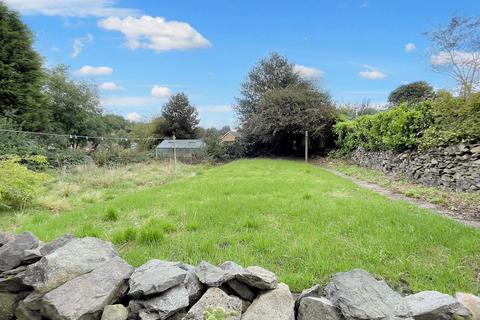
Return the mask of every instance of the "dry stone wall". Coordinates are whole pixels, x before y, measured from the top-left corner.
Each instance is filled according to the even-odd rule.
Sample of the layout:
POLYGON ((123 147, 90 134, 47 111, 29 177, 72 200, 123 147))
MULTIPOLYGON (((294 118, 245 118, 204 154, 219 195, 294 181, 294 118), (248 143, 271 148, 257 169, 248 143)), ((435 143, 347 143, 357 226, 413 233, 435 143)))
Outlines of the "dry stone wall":
POLYGON ((0 233, 0 320, 137 320, 319 320, 370 320, 434 320, 467 319, 480 320, 480 297, 465 293, 458 293, 455 297, 435 291, 426 291, 404 296, 391 289, 386 282, 377 280, 365 270, 357 269, 335 274, 326 288, 318 285, 305 290, 300 294, 293 294, 286 284, 278 283, 275 273, 257 266, 243 267, 232 261, 228 261, 216 266, 204 261, 197 266, 182 263, 153 259, 135 269, 117 255, 111 243, 95 238, 77 238, 67 235, 46 244, 29 232, 16 235, 0 233))
POLYGON ((398 175, 405 176, 419 183, 430 186, 437 186, 452 190, 463 191, 475 191, 480 190, 480 144, 468 145, 462 143, 446 147, 438 147, 427 152, 413 151, 407 151, 400 153, 389 151, 367 151, 362 148, 358 149, 351 154, 351 159, 356 163, 365 167, 379 170, 390 175, 398 175))

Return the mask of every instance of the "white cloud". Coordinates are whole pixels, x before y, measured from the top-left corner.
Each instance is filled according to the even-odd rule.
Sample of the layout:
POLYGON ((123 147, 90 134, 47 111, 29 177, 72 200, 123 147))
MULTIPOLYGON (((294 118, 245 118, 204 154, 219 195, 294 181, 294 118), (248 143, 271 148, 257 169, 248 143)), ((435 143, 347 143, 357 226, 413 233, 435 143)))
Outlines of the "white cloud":
POLYGON ((112 74, 113 70, 112 68, 104 66, 96 67, 94 67, 86 65, 87 66, 84 66, 76 72, 77 74, 82 75, 91 75, 95 76, 100 75, 108 75, 112 74))
POLYGON ((135 112, 132 112, 128 114, 124 117, 128 120, 133 122, 137 122, 141 121, 142 117, 139 113, 135 112))
POLYGON ((125 45, 131 49, 144 48, 155 50, 157 52, 172 50, 185 50, 195 48, 203 48, 211 46, 210 42, 206 39, 198 32, 187 23, 176 21, 167 21, 162 17, 153 17, 145 15, 139 18, 131 17, 121 18, 112 16, 99 21, 99 26, 107 30, 122 32, 125 36, 127 41, 125 45))
POLYGON ((383 79, 387 76, 384 73, 378 70, 365 70, 367 71, 363 71, 359 72, 359 76, 366 79, 373 80, 383 79))
POLYGON ((5 0, 6 4, 11 8, 27 15, 43 15, 52 16, 75 17, 85 17, 92 16, 96 17, 123 16, 139 15, 139 11, 134 9, 120 8, 114 7, 116 0, 5 0))
POLYGON ((450 54, 446 52, 441 52, 437 54, 431 56, 431 63, 434 65, 440 65, 454 63, 462 65, 466 65, 470 64, 474 61, 480 57, 480 52, 469 52, 459 51, 455 51, 450 54))
POLYGON ((312 67, 307 67, 303 65, 299 65, 295 64, 293 68, 295 73, 296 72, 302 77, 306 79, 316 79, 320 78, 324 76, 324 72, 322 70, 312 67))
POLYGON ((81 52, 82 51, 85 44, 90 43, 93 41, 93 37, 89 32, 86 37, 78 38, 74 39, 72 51, 71 58, 75 59, 81 52))
POLYGON ((416 48, 415 44, 411 43, 407 43, 405 46, 405 51, 406 53, 410 53, 416 50, 416 48))
POLYGON ((172 94, 171 90, 167 87, 163 87, 155 85, 151 90, 151 94, 153 97, 160 98, 169 98, 172 94))
POLYGON ((105 82, 98 85, 98 88, 102 90, 111 91, 123 90, 124 88, 120 86, 113 82, 105 82))

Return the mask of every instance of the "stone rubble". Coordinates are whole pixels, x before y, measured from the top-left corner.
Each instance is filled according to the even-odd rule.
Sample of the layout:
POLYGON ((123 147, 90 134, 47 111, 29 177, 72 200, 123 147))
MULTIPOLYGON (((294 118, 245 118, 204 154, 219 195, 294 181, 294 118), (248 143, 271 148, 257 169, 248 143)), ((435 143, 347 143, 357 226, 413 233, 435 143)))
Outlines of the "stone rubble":
POLYGON ((434 291, 425 291, 407 296, 403 296, 391 289, 385 281, 376 279, 366 271, 358 269, 335 274, 326 288, 316 285, 294 296, 286 284, 278 283, 276 275, 270 271, 257 266, 244 267, 232 261, 226 261, 218 266, 202 261, 197 267, 179 262, 172 262, 153 259, 135 269, 118 256, 110 243, 94 238, 77 238, 67 235, 44 245, 32 234, 27 232, 19 235, 0 233, 0 299, 0 320, 169 320, 204 320, 203 314, 206 309, 220 307, 235 314, 225 320, 402 320, 480 320, 480 297, 465 293, 458 293, 455 297, 434 291))

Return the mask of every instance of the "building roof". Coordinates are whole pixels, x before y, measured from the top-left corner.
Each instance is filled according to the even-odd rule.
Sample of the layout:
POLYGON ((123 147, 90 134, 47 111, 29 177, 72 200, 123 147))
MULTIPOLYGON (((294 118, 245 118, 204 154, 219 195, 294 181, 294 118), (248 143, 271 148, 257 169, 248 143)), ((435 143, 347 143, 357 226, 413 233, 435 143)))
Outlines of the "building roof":
POLYGON ((176 139, 175 141, 171 139, 167 139, 169 140, 164 140, 155 148, 162 149, 173 149, 174 147, 174 141, 175 143, 175 148, 178 149, 200 149, 204 147, 205 146, 205 142, 201 140, 197 139, 176 139))
POLYGON ((222 137, 222 138, 229 134, 233 135, 235 138, 239 138, 241 136, 240 132, 236 131, 229 131, 225 133, 222 137))

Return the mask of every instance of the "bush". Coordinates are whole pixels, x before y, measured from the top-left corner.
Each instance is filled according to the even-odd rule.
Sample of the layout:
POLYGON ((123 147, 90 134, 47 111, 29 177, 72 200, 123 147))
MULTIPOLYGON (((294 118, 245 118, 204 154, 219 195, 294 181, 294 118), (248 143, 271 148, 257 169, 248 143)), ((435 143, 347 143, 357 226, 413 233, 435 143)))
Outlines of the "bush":
POLYGON ((440 145, 446 145, 460 142, 473 143, 480 142, 480 93, 475 94, 470 96, 467 102, 462 98, 455 98, 443 91, 438 99, 435 100, 433 112, 434 124, 426 129, 421 139, 419 145, 421 149, 428 149, 440 145))
POLYGON ((336 125, 334 130, 337 136, 337 143, 343 151, 347 153, 352 151, 359 147, 362 147, 368 150, 403 150, 417 147, 419 143, 419 138, 422 134, 424 130, 433 124, 432 109, 432 101, 426 101, 413 106, 402 104, 389 110, 373 115, 362 116, 354 120, 341 122, 336 125))
MULTIPOLYGON (((0 132, 0 154, 4 155, 7 154, 15 154, 20 156, 41 155, 45 153, 45 148, 42 147, 37 140, 33 138, 29 135, 24 133, 10 132, 0 132)), ((0 117, 0 129, 13 130, 17 130, 18 128, 16 124, 12 121, 4 117, 0 117)))
POLYGON ((131 149, 124 148, 117 144, 112 144, 110 145, 102 145, 98 147, 96 151, 91 154, 92 158, 95 164, 99 166, 108 166, 125 165, 131 162, 131 149))
POLYGON ((337 136, 337 144, 343 153, 348 153, 359 147, 369 150, 394 150, 399 151, 418 148, 425 150, 441 145, 454 144, 460 142, 475 143, 480 141, 480 94, 473 95, 467 102, 463 98, 453 97, 450 93, 440 92, 435 100, 430 100, 411 105, 403 104, 375 115, 361 117, 354 120, 341 122, 335 126, 335 132, 337 136))
POLYGON ((223 162, 238 159, 243 157, 245 153, 243 145, 239 142, 222 143, 219 138, 216 137, 206 140, 206 153, 209 159, 213 161, 223 162))
POLYGON ((92 162, 92 158, 82 150, 60 149, 56 149, 47 151, 47 156, 50 166, 60 168, 65 167, 69 167, 78 165, 87 164, 92 162))
POLYGON ((35 172, 29 169, 25 165, 21 165, 21 161, 38 163, 40 165, 45 165, 47 162, 46 158, 42 156, 34 156, 23 158, 16 156, 8 156, 1 160, 0 161, 0 209, 19 209, 25 207, 30 204, 36 192, 37 187, 43 182, 48 179, 48 175, 35 172))

